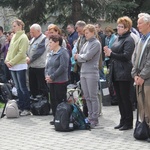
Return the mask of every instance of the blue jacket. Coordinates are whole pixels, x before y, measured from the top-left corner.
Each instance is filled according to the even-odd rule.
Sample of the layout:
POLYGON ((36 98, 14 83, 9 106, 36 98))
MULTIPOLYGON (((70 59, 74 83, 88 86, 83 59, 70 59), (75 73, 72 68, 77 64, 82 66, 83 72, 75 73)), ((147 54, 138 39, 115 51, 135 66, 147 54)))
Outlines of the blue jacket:
POLYGON ((72 48, 74 47, 73 42, 78 39, 78 34, 75 30, 73 33, 68 36, 68 41, 72 48))

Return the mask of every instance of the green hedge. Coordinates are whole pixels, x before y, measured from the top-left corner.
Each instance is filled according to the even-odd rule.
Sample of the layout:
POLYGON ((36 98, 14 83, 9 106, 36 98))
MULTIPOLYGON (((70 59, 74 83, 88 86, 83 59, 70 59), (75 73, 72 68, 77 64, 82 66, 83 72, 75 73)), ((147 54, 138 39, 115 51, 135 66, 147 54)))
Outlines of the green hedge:
POLYGON ((3 108, 4 107, 4 103, 1 103, 0 101, 0 108, 3 108))

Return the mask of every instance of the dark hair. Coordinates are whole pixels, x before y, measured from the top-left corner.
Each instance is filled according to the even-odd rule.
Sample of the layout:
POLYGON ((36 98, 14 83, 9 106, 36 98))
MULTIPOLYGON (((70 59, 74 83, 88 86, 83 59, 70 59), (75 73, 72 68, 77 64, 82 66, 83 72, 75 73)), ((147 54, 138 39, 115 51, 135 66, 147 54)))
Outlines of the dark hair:
POLYGON ((97 25, 98 25, 99 29, 101 27, 101 23, 97 22, 97 23, 94 24, 97 25))
POLYGON ((3 27, 1 26, 0 26, 0 31, 4 32, 3 31, 3 27))
POLYGON ((58 41, 59 42, 59 46, 62 46, 62 42, 63 42, 62 36, 58 35, 52 35, 49 37, 49 41, 51 38, 52 41, 57 42, 58 41))

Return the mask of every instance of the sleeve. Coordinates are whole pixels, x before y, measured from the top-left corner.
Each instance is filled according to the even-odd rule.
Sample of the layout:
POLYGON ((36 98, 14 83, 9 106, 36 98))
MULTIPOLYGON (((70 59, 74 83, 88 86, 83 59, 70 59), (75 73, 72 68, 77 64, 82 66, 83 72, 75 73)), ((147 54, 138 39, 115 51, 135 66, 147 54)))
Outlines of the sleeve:
POLYGON ((149 50, 150 48, 150 44, 147 48, 146 52, 147 50, 147 52, 144 65, 143 69, 141 70, 139 75, 141 78, 145 80, 146 79, 150 78, 150 68, 149 70, 150 66, 150 54, 149 50))
POLYGON ((129 40, 131 41, 127 40, 125 41, 122 48, 122 53, 118 53, 112 52, 111 53, 110 57, 115 59, 118 60, 123 61, 127 61, 131 60, 132 54, 134 50, 135 46, 133 39, 129 40))
POLYGON ((45 67, 45 77, 48 76, 48 62, 45 67))
POLYGON ((36 51, 36 53, 31 57, 33 58, 30 58, 31 63, 32 62, 39 58, 45 51, 46 49, 45 45, 45 41, 46 37, 41 41, 40 45, 39 43, 36 51))
POLYGON ((24 59, 24 55, 25 56, 28 49, 29 43, 28 39, 26 38, 28 37, 24 37, 20 40, 19 44, 18 49, 19 47, 17 55, 12 59, 10 60, 10 64, 13 66, 23 59, 24 59))
POLYGON ((95 43, 94 41, 93 44, 92 42, 90 46, 85 44, 83 47, 84 48, 80 51, 82 52, 82 51, 86 46, 86 53, 80 54, 78 56, 77 61, 81 63, 82 63, 86 62, 90 60, 100 51, 101 51, 101 44, 98 42, 95 43))
POLYGON ((69 61, 69 55, 67 51, 68 50, 63 50, 59 58, 60 60, 60 65, 59 66, 54 73, 50 75, 51 78, 54 82, 55 78, 56 78, 61 75, 64 71, 64 70, 68 69, 69 61))

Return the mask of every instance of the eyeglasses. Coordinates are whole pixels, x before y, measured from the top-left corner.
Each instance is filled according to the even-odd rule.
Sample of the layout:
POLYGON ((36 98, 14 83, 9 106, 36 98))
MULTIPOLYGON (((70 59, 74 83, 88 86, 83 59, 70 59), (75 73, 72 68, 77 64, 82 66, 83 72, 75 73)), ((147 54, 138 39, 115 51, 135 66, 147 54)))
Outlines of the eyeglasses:
POLYGON ((118 25, 117 28, 124 28, 124 26, 122 26, 118 25))

